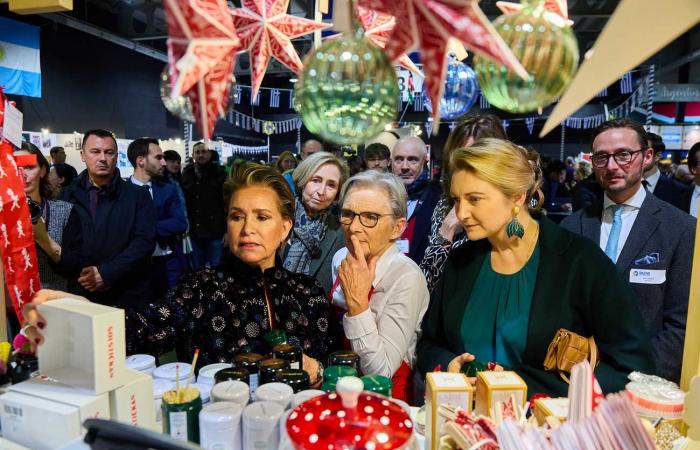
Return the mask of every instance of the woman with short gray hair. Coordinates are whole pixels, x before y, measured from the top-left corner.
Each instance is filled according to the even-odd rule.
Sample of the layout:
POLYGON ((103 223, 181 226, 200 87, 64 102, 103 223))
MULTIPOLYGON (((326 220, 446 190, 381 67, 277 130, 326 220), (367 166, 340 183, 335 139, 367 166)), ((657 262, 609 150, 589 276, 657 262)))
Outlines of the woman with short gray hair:
POLYGON ((412 374, 415 363, 415 348, 422 317, 427 308, 429 297, 425 278, 419 267, 407 257, 397 243, 406 225, 407 205, 407 194, 403 184, 395 175, 368 170, 350 178, 342 189, 340 218, 346 247, 338 251, 333 258, 333 275, 332 302, 339 310, 345 335, 353 351, 359 354, 361 371, 366 374, 379 374, 392 378, 393 384, 392 397, 412 402, 412 374))
POLYGON ((348 177, 348 168, 344 161, 327 152, 317 152, 304 159, 294 171, 292 177, 298 194, 295 211, 295 225, 284 252, 284 268, 296 273, 303 273, 316 278, 327 293, 332 285, 330 261, 335 252, 343 246, 342 231, 336 214, 332 208, 343 184, 348 177))

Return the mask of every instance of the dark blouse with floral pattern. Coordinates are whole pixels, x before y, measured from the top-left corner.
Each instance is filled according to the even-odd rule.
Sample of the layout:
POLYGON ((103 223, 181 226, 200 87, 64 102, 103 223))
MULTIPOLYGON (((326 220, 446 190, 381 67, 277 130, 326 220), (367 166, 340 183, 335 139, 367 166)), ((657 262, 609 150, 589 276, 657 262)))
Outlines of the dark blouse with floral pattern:
POLYGON ((332 347, 332 334, 329 328, 329 306, 323 289, 315 279, 307 275, 287 271, 277 259, 275 267, 264 271, 248 266, 232 256, 220 270, 205 269, 186 275, 176 287, 170 290, 164 299, 139 310, 127 311, 126 321, 127 333, 127 354, 148 353, 156 356, 175 348, 192 355, 195 348, 200 348, 200 366, 217 362, 231 362, 235 354, 246 352, 266 354, 271 351, 263 336, 270 330, 265 290, 272 305, 274 327, 285 331, 288 342, 300 346, 306 355, 323 360, 332 347))

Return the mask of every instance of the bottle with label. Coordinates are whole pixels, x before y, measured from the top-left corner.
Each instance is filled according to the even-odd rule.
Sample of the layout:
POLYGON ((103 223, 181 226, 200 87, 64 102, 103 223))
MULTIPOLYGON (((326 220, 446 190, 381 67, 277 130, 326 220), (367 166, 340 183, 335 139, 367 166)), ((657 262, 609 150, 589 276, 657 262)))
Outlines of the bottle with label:
POLYGON ((199 443, 199 414, 202 408, 202 401, 198 390, 193 387, 186 387, 179 390, 172 390, 167 392, 163 395, 162 402, 163 432, 176 440, 199 443))
POLYGON ((276 373, 276 380, 289 386, 292 388, 294 393, 309 389, 310 383, 310 377, 308 373, 303 370, 296 370, 290 369, 288 370, 283 370, 276 373))
POLYGON ((273 358, 283 359, 289 362, 290 368, 295 370, 302 369, 302 363, 303 359, 302 353, 302 349, 298 346, 287 343, 277 344, 273 349, 273 358))
POLYGON ((214 375, 214 380, 215 384, 220 383, 226 381, 240 381, 249 384, 250 382, 250 372, 244 368, 232 367, 230 368, 224 369, 217 371, 214 375))
POLYGON ((234 357, 234 366, 245 369, 249 372, 249 379, 250 395, 252 397, 259 384, 259 363, 265 359, 265 357, 257 353, 242 353, 234 357))
POLYGON ((358 354, 354 352, 350 351, 339 351, 332 353, 329 357, 329 366, 341 365, 353 367, 358 373, 360 372, 359 365, 360 360, 358 354))

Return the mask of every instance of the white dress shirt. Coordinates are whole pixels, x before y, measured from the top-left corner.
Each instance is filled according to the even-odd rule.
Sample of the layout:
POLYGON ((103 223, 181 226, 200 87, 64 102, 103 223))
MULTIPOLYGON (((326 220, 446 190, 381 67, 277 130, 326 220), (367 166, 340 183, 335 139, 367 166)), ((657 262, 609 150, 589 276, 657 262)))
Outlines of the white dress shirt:
MULTIPOLYGON (((167 256, 173 253, 169 246, 166 245, 162 246, 156 242, 156 246, 152 256, 156 257, 163 256, 167 256)), ((144 183, 133 176, 129 177, 129 178, 132 183, 138 186, 147 186, 152 199, 153 199, 153 195, 152 182, 144 183)))
MULTIPOLYGON (((418 265, 402 253, 396 245, 392 245, 377 261, 373 285, 374 291, 369 303, 369 309, 357 315, 350 317, 346 314, 343 318, 343 326, 346 338, 350 341, 353 351, 359 355, 361 371, 366 374, 377 374, 392 377, 404 360, 413 368, 415 364, 415 350, 423 316, 428 307, 429 297, 426 280, 418 265)), ((334 255, 332 263, 332 276, 335 281, 340 264, 348 253, 347 248, 342 248, 334 255)), ((342 289, 339 285, 333 292, 333 303, 342 308, 347 309, 342 289)))
POLYGON ((646 189, 650 192, 653 193, 661 175, 661 172, 657 169, 655 173, 649 177, 644 179, 647 181, 647 185, 646 189))
POLYGON ((689 213, 694 217, 698 217, 698 211, 700 203, 700 186, 696 184, 692 193, 689 213))
MULTIPOLYGON (((621 216, 622 226, 617 247, 617 254, 614 260, 617 260, 623 249, 626 241, 637 217, 640 208, 647 194, 645 188, 640 185, 639 190, 623 204, 621 216)), ((613 212, 611 206, 617 204, 608 197, 607 192, 604 195, 604 208, 601 221, 600 240, 599 244, 602 250, 605 251, 613 220, 613 212)))

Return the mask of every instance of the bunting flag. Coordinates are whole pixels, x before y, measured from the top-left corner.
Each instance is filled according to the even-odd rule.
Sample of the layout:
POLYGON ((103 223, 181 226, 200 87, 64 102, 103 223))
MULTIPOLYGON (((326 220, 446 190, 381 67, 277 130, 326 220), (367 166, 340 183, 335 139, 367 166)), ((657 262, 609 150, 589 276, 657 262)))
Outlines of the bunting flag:
POLYGON ((251 105, 258 106, 260 101, 260 91, 258 91, 256 96, 251 96, 251 105))
POLYGON ((433 127, 433 121, 428 121, 424 124, 427 136, 431 136, 432 135, 433 127))
POLYGON ((279 89, 273 89, 270 94, 269 106, 272 107, 277 108, 279 107, 280 99, 280 94, 281 96, 279 89))
POLYGON ((236 94, 234 100, 236 105, 241 103, 242 91, 242 86, 238 85, 237 84, 235 88, 236 94))
POLYGON ((506 131, 510 124, 510 121, 505 119, 501 121, 504 129, 505 129, 506 131))
POLYGON ((598 98, 602 97, 606 97, 608 95, 608 91, 607 87, 605 88, 604 88, 595 96, 598 98))
MULTIPOLYGON (((651 125, 652 118, 654 118, 653 109, 653 105, 655 94, 655 67, 652 63, 648 77, 647 92, 647 105, 646 124, 647 126, 651 125)), ((675 110, 673 119, 675 120, 675 110)))
POLYGON ((246 130, 253 130, 259 133, 263 133, 263 123, 270 123, 266 129, 266 131, 273 131, 269 134, 282 134, 294 131, 301 128, 301 119, 298 117, 280 121, 272 121, 259 119, 234 111, 233 114, 233 122, 229 118, 229 123, 246 130))
POLYGON ((633 92, 633 88, 632 73, 630 72, 626 72, 622 77, 620 80, 620 92, 623 94, 629 94, 633 92))
POLYGON ((293 109, 294 107, 294 101, 295 95, 294 91, 291 91, 290 94, 289 99, 289 103, 288 105, 289 109, 293 109))
POLYGON ((415 97, 414 102, 414 109, 413 107, 414 112, 423 112, 424 110, 424 105, 423 98, 422 94, 420 94, 415 97))
POLYGON ((481 94, 480 93, 479 98, 480 107, 482 110, 489 109, 490 107, 490 105, 487 99, 481 94))
POLYGON ((527 117, 529 118, 525 118, 525 120, 526 126, 530 135, 532 135, 534 130, 535 121, 535 117, 527 117))

